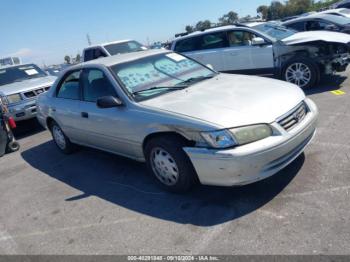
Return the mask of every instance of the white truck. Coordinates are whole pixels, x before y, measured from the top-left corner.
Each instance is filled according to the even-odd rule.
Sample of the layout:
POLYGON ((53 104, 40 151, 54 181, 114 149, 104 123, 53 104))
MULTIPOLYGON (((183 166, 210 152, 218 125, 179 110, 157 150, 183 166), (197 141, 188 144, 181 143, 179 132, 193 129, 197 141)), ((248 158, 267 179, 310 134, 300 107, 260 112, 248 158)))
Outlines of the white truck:
POLYGON ((147 50, 147 48, 140 43, 134 40, 119 40, 121 41, 117 41, 106 43, 100 44, 88 47, 83 50, 83 62, 85 62, 103 57, 111 56, 126 53, 142 51, 147 50))

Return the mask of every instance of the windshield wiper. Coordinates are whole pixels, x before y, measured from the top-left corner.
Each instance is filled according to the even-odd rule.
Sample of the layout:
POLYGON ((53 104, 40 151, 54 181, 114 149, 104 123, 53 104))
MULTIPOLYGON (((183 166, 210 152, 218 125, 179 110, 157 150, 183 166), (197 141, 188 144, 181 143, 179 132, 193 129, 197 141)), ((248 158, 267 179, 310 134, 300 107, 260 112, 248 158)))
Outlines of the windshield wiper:
POLYGON ((132 95, 137 95, 144 92, 155 90, 165 89, 174 90, 180 90, 185 88, 188 87, 184 85, 178 86, 157 86, 146 89, 133 92, 132 95))
POLYGON ((216 76, 218 74, 212 74, 214 75, 207 76, 193 77, 179 83, 178 85, 187 85, 187 86, 191 84, 192 84, 205 80, 210 79, 216 76))

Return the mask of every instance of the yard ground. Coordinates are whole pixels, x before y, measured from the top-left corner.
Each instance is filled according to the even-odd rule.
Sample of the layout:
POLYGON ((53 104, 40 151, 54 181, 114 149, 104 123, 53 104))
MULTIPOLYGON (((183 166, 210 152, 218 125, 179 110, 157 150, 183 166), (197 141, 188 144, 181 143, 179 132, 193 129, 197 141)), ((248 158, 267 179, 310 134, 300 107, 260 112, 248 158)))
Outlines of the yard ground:
POLYGON ((322 81, 321 86, 307 93, 317 104, 320 110, 318 133, 306 152, 284 170, 267 180, 240 188, 198 187, 188 194, 176 195, 161 191, 146 172, 144 165, 113 155, 90 149, 83 148, 73 155, 67 156, 59 153, 52 141, 49 132, 42 129, 34 121, 22 123, 16 133, 21 145, 21 151, 0 158, 0 254, 218 254, 350 254, 350 81, 344 76, 333 77, 322 81), (332 90, 342 90, 346 94, 332 94, 332 90))

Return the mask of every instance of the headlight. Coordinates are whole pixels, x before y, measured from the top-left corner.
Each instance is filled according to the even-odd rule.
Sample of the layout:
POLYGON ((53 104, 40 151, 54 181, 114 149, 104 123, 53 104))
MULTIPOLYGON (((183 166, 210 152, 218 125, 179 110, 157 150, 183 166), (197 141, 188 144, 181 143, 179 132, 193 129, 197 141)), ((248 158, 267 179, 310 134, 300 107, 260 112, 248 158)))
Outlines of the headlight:
POLYGON ((205 132, 201 133, 202 136, 208 144, 214 148, 226 148, 234 146, 236 143, 228 130, 220 130, 222 131, 205 132))
POLYGON ((9 104, 16 103, 22 100, 20 95, 18 94, 15 94, 7 96, 7 99, 9 104))
POLYGON ((233 135, 235 140, 240 145, 242 145, 254 142, 268 137, 272 135, 272 130, 269 125, 262 124, 260 125, 256 125, 237 128, 230 129, 230 131, 233 135))

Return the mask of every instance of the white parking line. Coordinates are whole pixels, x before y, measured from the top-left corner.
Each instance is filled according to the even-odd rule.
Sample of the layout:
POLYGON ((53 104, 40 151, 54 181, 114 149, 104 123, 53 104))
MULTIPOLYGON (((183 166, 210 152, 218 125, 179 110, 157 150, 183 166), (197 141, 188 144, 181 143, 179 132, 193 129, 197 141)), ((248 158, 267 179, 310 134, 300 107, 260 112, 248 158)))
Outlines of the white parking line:
POLYGON ((17 254, 18 246, 14 239, 13 238, 4 228, 5 227, 0 224, 0 239, 6 239, 6 242, 1 243, 0 246, 0 250, 1 254, 5 254, 9 255, 13 254, 17 254))

